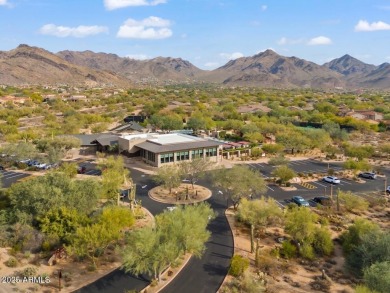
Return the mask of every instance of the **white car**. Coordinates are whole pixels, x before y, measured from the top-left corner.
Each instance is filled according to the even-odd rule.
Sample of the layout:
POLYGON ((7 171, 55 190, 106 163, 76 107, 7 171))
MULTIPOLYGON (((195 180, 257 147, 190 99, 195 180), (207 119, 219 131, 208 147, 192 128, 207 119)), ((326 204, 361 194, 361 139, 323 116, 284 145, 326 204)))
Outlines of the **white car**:
POLYGON ((389 194, 390 194, 390 186, 388 186, 386 190, 386 193, 389 194))
POLYGON ((170 206, 166 208, 169 212, 171 212, 177 208, 176 206, 170 206))
POLYGON ((340 184, 340 179, 336 178, 338 177, 331 176, 327 176, 323 178, 323 181, 334 184, 340 184))

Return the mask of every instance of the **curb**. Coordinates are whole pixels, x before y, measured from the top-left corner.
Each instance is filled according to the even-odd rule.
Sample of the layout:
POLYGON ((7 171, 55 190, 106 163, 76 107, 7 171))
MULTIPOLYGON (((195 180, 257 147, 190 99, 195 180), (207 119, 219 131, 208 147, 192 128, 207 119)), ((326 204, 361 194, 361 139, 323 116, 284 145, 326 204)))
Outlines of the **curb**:
MULTIPOLYGON (((233 229, 231 224, 227 216, 227 211, 228 211, 230 207, 228 207, 225 211, 225 216, 232 234, 233 242, 233 256, 235 255, 237 251, 235 243, 235 238, 233 229)), ((217 291, 217 293, 219 292, 223 285, 227 282, 227 279, 229 275, 228 272, 225 277, 217 291)))
MULTIPOLYGON (((181 265, 178 269, 178 271, 169 279, 159 288, 155 291, 152 293, 157 293, 164 289, 167 285, 169 285, 184 268, 192 257, 192 254, 189 254, 185 256, 185 259, 181 265)), ((149 292, 149 289, 153 288, 150 284, 149 285, 140 291, 140 293, 144 293, 149 292)), ((169 267, 162 273, 164 274, 172 268, 170 267, 169 267)))

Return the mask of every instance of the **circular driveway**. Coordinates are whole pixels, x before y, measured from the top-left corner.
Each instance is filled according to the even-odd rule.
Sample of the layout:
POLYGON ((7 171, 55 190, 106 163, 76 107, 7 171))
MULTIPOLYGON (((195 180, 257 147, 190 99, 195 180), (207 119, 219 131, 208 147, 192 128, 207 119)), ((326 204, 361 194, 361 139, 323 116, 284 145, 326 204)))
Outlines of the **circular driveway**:
MULTIPOLYGON (((188 263, 175 279, 160 292, 169 293, 179 292, 194 293, 208 293, 217 292, 227 273, 232 255, 234 250, 233 243, 233 236, 224 213, 226 208, 226 202, 223 198, 219 196, 215 189, 211 187, 211 182, 206 179, 198 182, 198 184, 209 188, 213 194, 207 201, 217 214, 216 218, 208 224, 208 229, 211 233, 211 237, 207 243, 205 252, 200 259, 192 257, 188 263)), ((92 283, 74 292, 83 293, 103 292, 112 293, 122 293, 126 290, 141 290, 149 284, 150 280, 147 276, 135 277, 118 269, 92 283)), ((146 208, 154 215, 162 212, 170 204, 165 204, 154 201, 148 197, 148 191, 156 186, 148 174, 144 174, 137 170, 131 169, 131 175, 137 186, 136 198, 142 201, 142 205, 146 208)))

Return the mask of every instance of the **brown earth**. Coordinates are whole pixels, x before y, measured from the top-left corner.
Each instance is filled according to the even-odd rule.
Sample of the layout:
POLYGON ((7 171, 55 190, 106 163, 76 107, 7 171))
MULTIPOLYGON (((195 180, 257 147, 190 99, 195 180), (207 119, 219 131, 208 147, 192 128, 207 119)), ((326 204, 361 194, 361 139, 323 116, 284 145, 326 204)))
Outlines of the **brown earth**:
MULTIPOLYGON (((16 284, 0 283, 0 293, 19 292, 46 292, 44 293, 58 292, 59 285, 58 272, 60 269, 62 275, 61 292, 72 292, 75 290, 95 281, 121 266, 120 258, 116 255, 114 248, 108 249, 106 254, 100 258, 97 270, 91 270, 91 264, 89 261, 77 262, 71 258, 58 260, 58 262, 52 266, 48 266, 48 257, 43 258, 38 254, 17 254, 15 257, 19 260, 16 268, 10 268, 4 264, 11 256, 11 248, 0 248, 0 273, 1 277, 10 276, 17 276, 19 272, 28 267, 33 267, 37 270, 35 276, 39 276, 43 274, 47 275, 49 282, 41 285, 30 282, 19 282, 16 284)), ((146 226, 153 225, 154 219, 152 215, 144 208, 144 217, 137 220, 134 228, 138 228, 146 226)))

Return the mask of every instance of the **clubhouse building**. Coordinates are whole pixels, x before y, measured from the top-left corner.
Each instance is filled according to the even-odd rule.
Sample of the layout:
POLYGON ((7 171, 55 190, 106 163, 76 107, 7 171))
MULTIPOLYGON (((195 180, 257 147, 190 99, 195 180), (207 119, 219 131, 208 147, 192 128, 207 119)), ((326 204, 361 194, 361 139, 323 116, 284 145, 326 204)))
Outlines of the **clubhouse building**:
POLYGON ((119 152, 130 157, 141 157, 144 162, 156 167, 160 167, 165 165, 193 159, 198 157, 207 158, 212 161, 217 162, 220 157, 222 149, 222 143, 220 142, 190 135, 178 133, 159 134, 155 133, 146 133, 140 134, 126 135, 118 138, 119 152))

